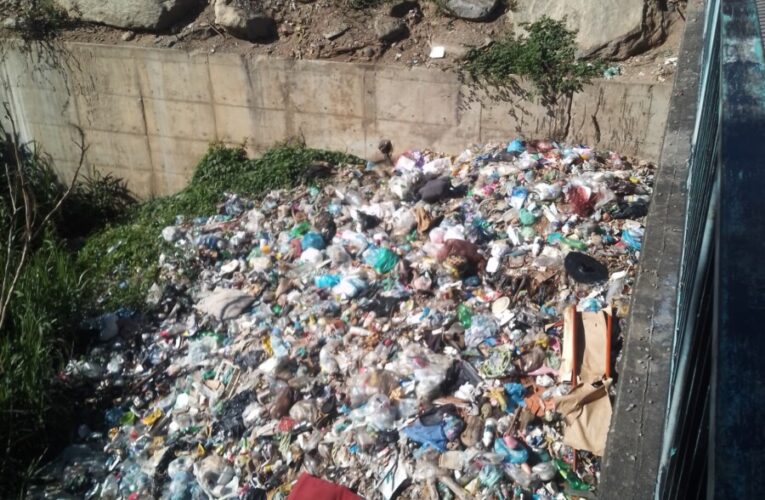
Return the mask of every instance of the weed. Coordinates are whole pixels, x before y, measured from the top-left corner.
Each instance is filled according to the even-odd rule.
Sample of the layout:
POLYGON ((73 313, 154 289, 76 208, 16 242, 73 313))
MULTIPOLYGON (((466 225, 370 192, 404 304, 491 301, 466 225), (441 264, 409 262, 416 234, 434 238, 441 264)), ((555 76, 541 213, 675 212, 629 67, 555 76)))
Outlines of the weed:
POLYGON ((54 37, 58 31, 68 20, 67 13, 57 5, 54 0, 11 0, 2 7, 2 15, 16 18, 16 24, 15 28, 19 33, 24 41, 37 40, 48 40, 54 37))
POLYGON ((532 24, 524 24, 528 35, 517 37, 511 35, 486 47, 469 51, 463 62, 463 69, 475 80, 481 80, 498 87, 515 85, 514 77, 518 76, 531 81, 537 94, 545 105, 554 105, 561 96, 569 96, 579 91, 596 76, 602 72, 603 65, 600 61, 590 62, 576 60, 576 31, 566 29, 565 20, 556 20, 544 16, 532 24))
POLYGON ((298 144, 284 144, 267 151, 260 159, 248 159, 243 147, 232 148, 214 143, 200 161, 187 188, 175 195, 151 200, 136 207, 124 221, 110 226, 90 237, 78 255, 82 267, 91 270, 94 276, 93 299, 100 300, 99 307, 107 309, 123 306, 139 307, 144 304, 147 291, 159 277, 159 258, 162 253, 172 257, 175 249, 159 237, 163 228, 174 223, 178 215, 189 218, 213 214, 227 191, 249 197, 258 197, 273 189, 290 187, 313 180, 308 178, 308 167, 317 162, 327 162, 332 164, 361 163, 358 158, 340 153, 310 149, 298 144))
POLYGON ((54 409, 51 384, 64 359, 63 355, 79 318, 82 293, 87 286, 72 256, 57 239, 48 234, 25 267, 14 292, 8 323, 0 334, 0 437, 0 444, 5 452, 0 460, 0 490, 13 490, 28 472, 28 466, 42 455, 49 440, 47 435, 62 422, 49 418, 54 409))

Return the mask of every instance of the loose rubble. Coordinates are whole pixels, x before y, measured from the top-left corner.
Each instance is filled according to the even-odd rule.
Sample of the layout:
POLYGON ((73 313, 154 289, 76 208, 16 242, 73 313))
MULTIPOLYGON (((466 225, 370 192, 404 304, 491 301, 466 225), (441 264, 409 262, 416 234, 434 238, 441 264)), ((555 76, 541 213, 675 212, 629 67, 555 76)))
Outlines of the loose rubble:
POLYGON ((132 335, 119 328, 123 310, 103 320, 104 340, 85 359, 71 362, 62 378, 91 378, 105 387, 120 387, 123 394, 105 414, 105 434, 84 429, 79 435, 96 450, 79 443, 42 475, 73 496, 92 498, 356 498, 347 488, 366 498, 567 498, 596 491, 610 412, 612 356, 635 276, 654 171, 651 165, 632 163, 614 153, 601 155, 586 147, 514 140, 508 144, 472 147, 451 158, 427 151, 407 151, 391 165, 368 163, 363 167, 339 167, 330 184, 272 192, 257 203, 232 194, 210 218, 182 219, 161 234, 175 249, 162 257, 163 283, 152 291, 159 313, 157 326, 132 335))

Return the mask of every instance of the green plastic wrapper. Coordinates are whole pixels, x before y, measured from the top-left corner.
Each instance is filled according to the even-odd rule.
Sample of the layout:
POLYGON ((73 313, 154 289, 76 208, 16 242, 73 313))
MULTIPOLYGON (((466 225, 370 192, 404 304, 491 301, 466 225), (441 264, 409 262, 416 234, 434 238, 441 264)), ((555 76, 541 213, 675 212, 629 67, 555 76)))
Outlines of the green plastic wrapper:
POLYGON ((398 261, 398 256, 390 250, 386 248, 382 248, 377 251, 373 266, 378 273, 384 274, 390 272, 396 265, 398 261))
POLYGON ((302 221, 293 227, 290 232, 290 236, 293 238, 297 237, 302 236, 307 233, 310 229, 310 223, 307 221, 302 221))
POLYGON ((575 240, 570 238, 566 238, 560 233, 556 232, 550 234, 547 239, 548 243, 559 242, 568 246, 575 249, 582 251, 587 250, 587 246, 583 241, 575 240))
POLYGON ((529 226, 535 223, 537 219, 535 215, 531 212, 525 209, 520 209, 519 216, 521 224, 525 226, 529 226))

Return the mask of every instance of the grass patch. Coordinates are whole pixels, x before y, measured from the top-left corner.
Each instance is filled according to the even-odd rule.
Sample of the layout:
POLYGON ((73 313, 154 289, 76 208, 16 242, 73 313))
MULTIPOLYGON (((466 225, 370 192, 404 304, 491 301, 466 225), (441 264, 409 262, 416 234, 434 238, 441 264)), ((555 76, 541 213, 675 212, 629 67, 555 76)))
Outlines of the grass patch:
POLYGON ((302 145, 286 144, 270 150, 258 159, 248 159, 243 148, 232 148, 216 144, 211 146, 196 168, 188 186, 176 195, 151 200, 136 207, 124 221, 110 226, 89 238, 79 255, 80 265, 92 271, 94 298, 101 299, 100 307, 108 309, 123 306, 138 308, 143 305, 149 289, 159 278, 159 257, 164 251, 171 255, 175 249, 159 237, 163 228, 174 223, 179 215, 188 218, 214 214, 226 191, 249 197, 258 197, 273 189, 294 187, 299 184, 314 182, 308 176, 308 167, 316 162, 327 162, 332 164, 363 163, 360 159, 346 154, 306 148, 302 145))
POLYGON ((510 35, 483 48, 469 50, 462 63, 462 70, 476 80, 498 87, 516 86, 515 77, 531 80, 536 93, 546 105, 555 104, 561 96, 569 96, 581 90, 592 78, 601 74, 604 66, 600 61, 587 62, 576 59, 576 31, 567 29, 565 20, 555 20, 545 16, 533 23, 524 25, 528 34, 517 37, 510 35))
POLYGON ((15 490, 21 491, 30 468, 42 455, 49 444, 67 434, 71 423, 61 416, 68 410, 55 402, 55 394, 52 387, 57 372, 63 364, 79 320, 83 294, 87 284, 72 255, 56 238, 49 234, 36 250, 20 277, 11 305, 8 323, 1 333, 0 345, 0 444, 4 451, 0 464, 0 491, 5 491, 9 499, 15 490))

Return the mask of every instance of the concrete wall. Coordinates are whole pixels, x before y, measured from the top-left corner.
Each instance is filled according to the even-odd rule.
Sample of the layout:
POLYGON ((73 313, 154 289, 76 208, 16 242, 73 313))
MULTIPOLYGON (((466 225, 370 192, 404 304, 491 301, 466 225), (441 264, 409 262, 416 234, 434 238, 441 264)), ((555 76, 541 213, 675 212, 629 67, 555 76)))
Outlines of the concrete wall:
POLYGON ((273 59, 227 54, 188 53, 176 50, 71 43, 59 46, 20 46, 5 53, 1 64, 2 100, 9 104, 24 138, 39 141, 66 177, 77 163, 77 125, 84 131, 88 145, 86 169, 110 172, 127 179, 132 189, 141 196, 167 194, 181 189, 210 142, 246 143, 253 154, 287 138, 302 137, 309 146, 347 151, 365 157, 373 155, 381 138, 391 139, 397 152, 409 148, 431 148, 455 154, 470 143, 503 140, 522 135, 531 138, 551 135, 652 160, 658 159, 667 113, 671 86, 598 81, 560 106, 551 118, 543 107, 513 96, 503 98, 462 85, 454 73, 432 70, 343 63, 273 59))

